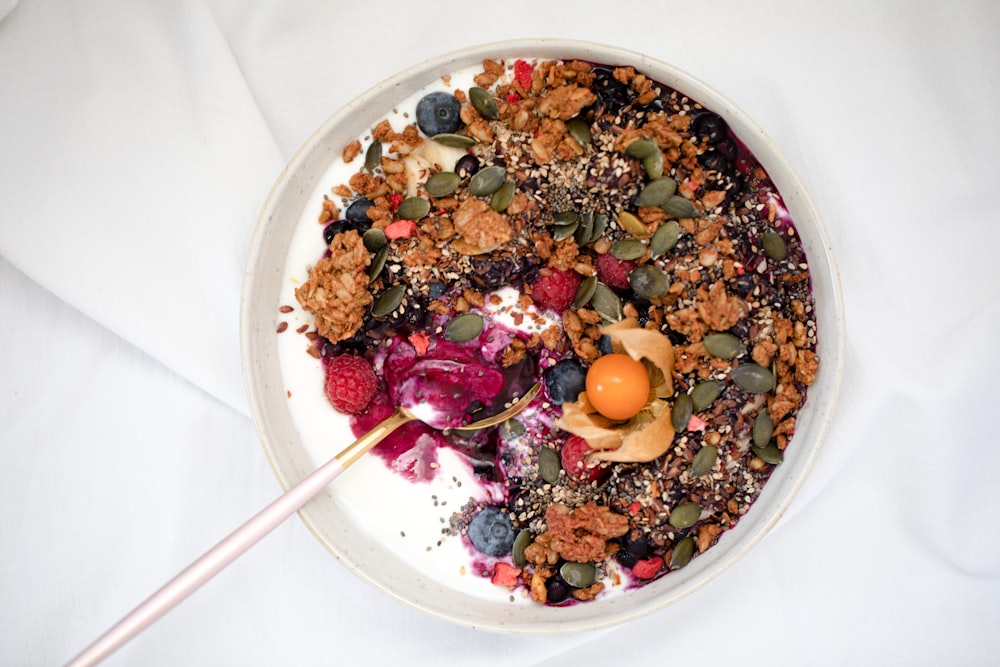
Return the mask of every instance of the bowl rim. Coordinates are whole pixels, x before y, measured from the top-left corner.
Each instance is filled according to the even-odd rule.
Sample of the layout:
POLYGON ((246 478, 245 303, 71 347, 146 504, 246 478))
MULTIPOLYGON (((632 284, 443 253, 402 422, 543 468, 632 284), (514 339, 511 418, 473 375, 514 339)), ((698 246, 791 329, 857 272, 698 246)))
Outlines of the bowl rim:
MULTIPOLYGON (((326 119, 301 145, 278 176, 262 206, 251 239, 240 297, 240 331, 241 361, 251 416, 270 465, 284 491, 299 480, 279 462, 269 411, 267 386, 258 378, 257 367, 264 355, 259 344, 262 336, 274 336, 274 326, 262 326, 256 296, 259 284, 276 273, 260 265, 278 204, 290 186, 290 182, 330 132, 366 104, 407 81, 418 79, 425 85, 438 76, 487 58, 522 56, 542 59, 581 58, 582 53, 601 57, 584 59, 601 64, 629 64, 659 82, 681 91, 753 135, 751 142, 744 133, 737 136, 747 144, 767 147, 764 151, 752 149, 772 176, 779 171, 794 188, 799 213, 793 217, 797 230, 805 218, 817 240, 808 256, 811 268, 817 266, 817 252, 822 252, 823 275, 812 274, 813 283, 822 278, 831 321, 821 323, 817 311, 817 327, 826 346, 820 372, 824 374, 826 392, 810 442, 798 447, 807 449, 807 456, 797 463, 796 472, 763 520, 756 523, 749 535, 740 534, 739 547, 701 568, 707 572, 693 581, 685 581, 672 594, 634 605, 626 605, 616 614, 580 619, 566 613, 564 622, 517 624, 468 619, 458 610, 450 611, 432 607, 399 591, 369 573, 331 543, 307 507, 299 512, 300 518, 321 543, 354 574, 390 596, 431 615, 459 625, 491 631, 524 634, 562 634, 612 627, 655 612, 679 601, 715 579, 758 544, 780 520, 802 488, 823 447, 836 411, 845 365, 845 317, 842 287, 829 233, 803 182, 780 148, 754 120, 714 88, 680 68, 638 52, 615 46, 562 38, 528 38, 483 43, 444 53, 391 75, 349 101, 326 119)), ((737 532, 758 505, 759 498, 735 528, 725 533, 737 532)), ((680 570, 658 581, 663 581, 685 571, 680 570)), ((694 561, 707 557, 713 548, 694 561)), ((788 188, 778 188, 784 197, 788 188)))

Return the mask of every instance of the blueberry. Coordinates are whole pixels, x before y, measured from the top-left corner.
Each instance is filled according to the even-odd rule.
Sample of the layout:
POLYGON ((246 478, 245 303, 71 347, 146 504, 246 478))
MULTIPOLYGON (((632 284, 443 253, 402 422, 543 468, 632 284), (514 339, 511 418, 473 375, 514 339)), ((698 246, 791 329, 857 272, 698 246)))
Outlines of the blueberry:
POLYGON ((561 603, 569 597, 570 589, 568 585, 557 575, 546 580, 545 585, 547 593, 547 602, 554 604, 561 603))
POLYGON ((735 162, 737 158, 738 150, 735 142, 730 139, 725 139, 718 142, 715 146, 715 150, 726 158, 731 162, 735 162))
POLYGON ((353 201, 346 210, 345 215, 346 219, 357 227, 366 229, 370 228, 372 222, 367 213, 368 209, 373 205, 373 202, 366 198, 362 197, 353 201))
POLYGON ((630 101, 630 97, 628 86, 615 79, 612 68, 602 67, 595 67, 593 71, 594 75, 592 90, 607 112, 615 114, 630 101))
POLYGON ((650 301, 637 295, 637 296, 631 299, 631 301, 637 312, 636 318, 640 327, 644 328, 649 321, 649 312, 652 305, 650 301))
POLYGON ((624 535, 621 541, 622 545, 624 551, 640 560, 648 557, 650 547, 648 539, 645 535, 640 534, 633 539, 631 533, 624 535))
POLYGON ((426 321, 426 317, 429 311, 426 310, 425 305, 420 303, 416 300, 412 300, 402 314, 402 321, 411 327, 415 330, 422 329, 426 321))
POLYGON ((454 168, 456 173, 463 178, 469 177, 477 173, 480 168, 479 160, 475 155, 467 154, 457 160, 454 168))
POLYGON ((635 556, 627 551, 623 549, 618 551, 614 558, 623 566, 630 569, 638 563, 639 559, 635 556))
POLYGON ((692 122, 692 131, 697 137, 707 139, 710 144, 715 144, 726 138, 728 127, 725 121, 718 115, 709 111, 707 111, 698 115, 692 122))
POLYGON ((730 178, 731 186, 727 190, 726 202, 731 203, 738 200, 741 197, 745 195, 744 191, 745 179, 741 174, 738 173, 730 178))
POLYGON ((585 391, 586 379, 586 371, 579 359, 570 359, 563 359, 547 370, 544 377, 546 387, 553 403, 560 405, 566 402, 575 402, 581 392, 585 391))
POLYGON ((473 464, 473 472, 477 477, 488 480, 496 479, 496 466, 494 462, 490 461, 475 461, 473 464))
POLYGON ((511 278, 517 268, 515 261, 510 258, 501 258, 496 260, 473 257, 472 261, 473 273, 471 280, 475 286, 485 290, 492 290, 509 285, 511 278))
POLYGON ((741 296, 745 297, 749 296, 755 286, 755 281, 752 275, 748 273, 746 273, 737 276, 735 282, 735 291, 741 296))
POLYGON ((422 98, 418 103, 416 109, 416 120, 419 128, 428 136, 434 136, 438 134, 455 132, 461 123, 460 116, 460 104, 453 94, 442 92, 432 92, 422 98))
POLYGON ((602 335, 599 340, 598 345, 598 349, 601 354, 611 354, 614 352, 611 341, 610 337, 606 335, 602 335))
POLYGON ((714 151, 709 151, 704 153, 699 157, 699 161, 706 170, 711 171, 715 171, 721 174, 727 173, 730 168, 729 160, 719 153, 714 151))
POLYGON ((509 516, 498 508, 493 506, 487 506, 480 511, 469 524, 467 534, 474 547, 481 552, 487 555, 498 557, 511 553, 515 535, 509 516))
POLYGON ((446 289, 445 283, 438 281, 429 281, 427 287, 427 296, 431 299, 436 299, 443 295, 446 289))
POLYGON ((324 240, 328 246, 331 243, 336 235, 348 229, 348 222, 345 220, 335 220, 326 225, 323 231, 324 240))
POLYGON ((616 560, 622 565, 628 568, 632 568, 641 560, 648 558, 650 554, 650 545, 646 536, 639 534, 634 540, 630 532, 619 540, 621 547, 616 555, 616 560))

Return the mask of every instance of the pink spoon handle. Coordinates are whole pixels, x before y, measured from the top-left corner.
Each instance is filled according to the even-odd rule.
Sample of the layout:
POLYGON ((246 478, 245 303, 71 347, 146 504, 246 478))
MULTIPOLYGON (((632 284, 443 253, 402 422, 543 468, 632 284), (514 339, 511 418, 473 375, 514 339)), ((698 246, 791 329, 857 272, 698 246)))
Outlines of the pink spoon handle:
POLYGON ((288 490, 221 541, 167 583, 68 663, 66 667, 81 667, 95 665, 165 614, 245 552, 313 498, 365 452, 403 424, 415 419, 401 408, 370 431, 288 490))

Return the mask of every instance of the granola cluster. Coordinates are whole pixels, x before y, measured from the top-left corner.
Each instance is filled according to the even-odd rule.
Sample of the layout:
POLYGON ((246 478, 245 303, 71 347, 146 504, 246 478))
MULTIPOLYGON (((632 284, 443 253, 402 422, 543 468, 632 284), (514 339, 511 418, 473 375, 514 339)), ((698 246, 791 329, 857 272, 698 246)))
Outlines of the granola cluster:
POLYGON ((350 336, 358 329, 373 298, 368 289, 368 279, 364 272, 370 261, 370 255, 357 232, 352 230, 337 235, 330 243, 330 255, 319 260, 310 273, 309 280, 295 290, 295 295, 302 307, 315 315, 316 327, 319 335, 332 342, 340 341, 350 336))
MULTIPOLYGON (((622 536, 630 530, 627 518, 595 503, 589 502, 574 509, 562 504, 551 504, 546 511, 547 529, 525 548, 524 555, 528 565, 522 575, 529 587, 531 597, 535 602, 545 603, 548 598, 546 583, 555 573, 553 567, 561 561, 580 562, 601 562, 618 550, 618 545, 610 540, 622 536)), ((572 596, 582 602, 591 599, 604 589, 603 582, 596 582, 588 586, 574 590, 572 596)))
MULTIPOLYGON (((710 548, 749 509, 791 442, 797 414, 818 371, 815 316, 805 253, 779 195, 762 167, 715 114, 630 67, 606 67, 580 61, 485 61, 473 81, 483 91, 454 88, 461 124, 445 137, 430 137, 411 121, 396 130, 387 119, 344 149, 344 162, 365 162, 323 202, 319 223, 341 227, 295 297, 317 319, 312 348, 325 356, 349 353, 369 356, 386 342, 411 335, 439 335, 451 317, 470 312, 510 315, 516 329, 497 350, 497 367, 528 370, 539 380, 556 361, 571 359, 586 367, 610 350, 608 324, 624 321, 665 338, 659 389, 642 417, 674 433, 649 454, 603 455, 609 474, 600 481, 581 481, 561 470, 557 479, 539 472, 542 451, 558 451, 567 434, 559 429, 540 429, 497 441, 459 433, 450 436, 458 446, 495 460, 511 490, 506 509, 514 530, 531 536, 515 555, 523 567, 498 562, 493 581, 522 589, 540 604, 591 599, 603 592, 608 575, 629 570, 639 581, 660 577, 710 548), (580 286, 568 308, 545 316, 537 311, 540 284, 568 271, 580 286), (599 579, 563 594, 562 565, 593 563, 599 579), (477 171, 500 167, 504 184, 485 192, 470 187, 477 171), (735 371, 750 364, 760 387, 739 384, 735 371), (737 343, 730 354, 719 353, 712 343, 720 334, 737 343), (665 197, 647 196, 649 184, 674 182, 665 197), (516 302, 505 307, 496 292, 504 287, 518 290, 516 302), (637 280, 641 273, 654 278, 655 290, 637 280), (623 275, 608 276, 609 264, 623 275)), ((561 417, 561 406, 545 402, 549 424, 561 417)))

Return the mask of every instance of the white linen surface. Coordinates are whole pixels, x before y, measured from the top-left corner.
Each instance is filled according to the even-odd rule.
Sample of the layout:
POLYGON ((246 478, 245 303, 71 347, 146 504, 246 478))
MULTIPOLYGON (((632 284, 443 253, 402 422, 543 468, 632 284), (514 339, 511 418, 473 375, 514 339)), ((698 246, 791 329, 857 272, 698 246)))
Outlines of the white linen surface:
POLYGON ((697 594, 657 614, 610 631, 564 637, 522 638, 474 632, 431 619, 372 590, 335 561, 295 518, 107 661, 114 665, 530 664, 997 664, 1000 642, 1000 535, 994 514, 1000 504, 996 415, 1000 281, 997 276, 1000 122, 1000 8, 989 0, 961 3, 641 2, 461 3, 190 0, 184 1, 0 1, 0 439, 4 472, 0 495, 0 665, 53 665, 65 661, 280 491, 256 438, 242 384, 238 339, 239 291, 250 235, 268 189, 296 149, 325 118, 361 91, 417 61, 476 43, 530 36, 571 37, 627 47, 675 64, 722 91, 767 129, 800 172, 828 225, 841 270, 847 311, 847 370, 836 420, 816 469, 783 521, 754 551, 697 594))

